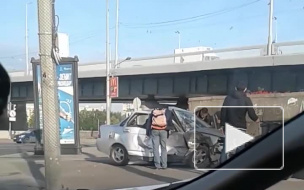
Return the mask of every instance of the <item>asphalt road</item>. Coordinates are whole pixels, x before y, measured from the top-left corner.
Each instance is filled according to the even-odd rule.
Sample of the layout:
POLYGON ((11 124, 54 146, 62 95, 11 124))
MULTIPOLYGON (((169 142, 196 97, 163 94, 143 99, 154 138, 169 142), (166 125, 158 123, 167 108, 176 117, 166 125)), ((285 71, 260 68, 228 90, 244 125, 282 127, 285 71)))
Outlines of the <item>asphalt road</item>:
MULTIPOLYGON (((117 167, 110 164, 109 159, 97 151, 93 145, 86 145, 83 149, 84 153, 83 155, 63 156, 61 163, 62 173, 61 177, 63 186, 72 189, 114 189, 141 186, 154 185, 182 180, 192 178, 199 176, 202 172, 194 170, 181 166, 171 166, 170 169, 157 171, 153 169, 152 170, 150 165, 141 163, 132 164, 124 167, 117 167)), ((43 189, 45 177, 44 172, 44 162, 43 157, 32 156, 34 144, 29 144, 25 145, 21 144, 16 144, 9 141, 0 141, 0 189, 6 190, 17 189, 29 189, 34 190, 39 189, 43 189)), ((297 180, 287 180, 269 189, 284 190, 282 189, 295 190, 302 189, 304 186, 304 182, 297 180)))

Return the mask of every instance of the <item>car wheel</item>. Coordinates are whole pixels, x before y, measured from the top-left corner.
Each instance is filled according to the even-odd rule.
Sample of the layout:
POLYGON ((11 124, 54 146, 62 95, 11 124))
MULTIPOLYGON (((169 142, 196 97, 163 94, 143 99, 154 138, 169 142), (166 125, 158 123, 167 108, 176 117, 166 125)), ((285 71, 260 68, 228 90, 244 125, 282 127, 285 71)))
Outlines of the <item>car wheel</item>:
POLYGON ((120 166, 124 166, 127 165, 129 160, 128 159, 128 154, 126 149, 121 145, 115 145, 111 148, 110 157, 110 158, 114 165, 120 166))
POLYGON ((198 168, 206 168, 210 166, 211 165, 210 156, 209 148, 207 146, 203 145, 196 148, 196 153, 194 158, 194 151, 190 157, 189 161, 189 165, 191 168, 195 168, 195 165, 198 168), (196 161, 196 165, 195 163, 196 161))

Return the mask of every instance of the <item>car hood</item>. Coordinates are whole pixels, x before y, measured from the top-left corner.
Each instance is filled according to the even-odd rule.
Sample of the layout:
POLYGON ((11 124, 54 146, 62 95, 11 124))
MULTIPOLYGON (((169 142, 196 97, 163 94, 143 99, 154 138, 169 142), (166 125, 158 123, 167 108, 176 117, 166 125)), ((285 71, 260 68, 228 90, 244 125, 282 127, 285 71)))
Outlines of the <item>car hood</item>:
MULTIPOLYGON (((196 128, 196 132, 207 134, 223 138, 224 137, 226 136, 218 130, 217 129, 204 127, 205 128, 196 128)), ((189 133, 190 132, 194 132, 194 129, 191 130, 187 132, 189 133)))

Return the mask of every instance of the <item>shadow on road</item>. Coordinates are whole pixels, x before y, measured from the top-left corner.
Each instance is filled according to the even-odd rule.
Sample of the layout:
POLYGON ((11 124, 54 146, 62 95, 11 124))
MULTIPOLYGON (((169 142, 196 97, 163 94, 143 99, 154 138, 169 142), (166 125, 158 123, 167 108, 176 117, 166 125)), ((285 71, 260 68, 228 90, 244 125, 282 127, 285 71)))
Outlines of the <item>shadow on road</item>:
MULTIPOLYGON (((36 182, 39 187, 44 188, 45 186, 45 178, 40 169, 44 167, 44 164, 37 164, 33 159, 29 159, 28 160, 29 156, 27 152, 23 152, 20 150, 22 153, 21 152, 21 157, 26 161, 29 169, 33 178, 34 178, 36 182)), ((20 149, 20 147, 17 148, 20 149)))
POLYGON ((29 152, 33 152, 33 145, 31 144, 18 144, 10 140, 1 140, 0 143, 1 144, 0 151, 0 155, 2 158, 6 158, 10 157, 15 154, 19 154, 25 151, 29 152), (21 146, 23 147, 22 149, 20 148, 21 146))
MULTIPOLYGON (((152 170, 151 168, 153 167, 151 163, 135 163, 135 164, 124 166, 120 166, 120 168, 132 173, 142 176, 159 181, 170 183, 178 181, 180 181, 180 179, 159 175, 156 173, 160 173, 163 171, 152 170), (148 168, 154 172, 148 171, 144 171, 131 166, 140 166, 148 168)), ((97 157, 94 155, 86 152, 82 152, 82 154, 86 155, 90 158, 87 158, 84 160, 93 162, 106 164, 113 165, 108 157, 97 157)), ((178 169, 182 170, 199 174, 202 174, 202 172, 200 171, 191 170, 185 166, 177 165, 170 165, 170 168, 178 169)))

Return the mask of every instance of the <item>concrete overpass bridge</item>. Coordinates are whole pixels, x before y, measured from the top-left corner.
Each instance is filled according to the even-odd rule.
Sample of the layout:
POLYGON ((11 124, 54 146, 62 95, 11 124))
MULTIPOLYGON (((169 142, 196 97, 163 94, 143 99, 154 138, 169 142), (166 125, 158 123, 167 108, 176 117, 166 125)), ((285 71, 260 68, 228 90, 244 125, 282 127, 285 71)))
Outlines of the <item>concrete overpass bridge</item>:
MULTIPOLYGON (((119 98, 112 99, 115 102, 121 102, 130 101, 135 97, 139 97, 144 100, 150 95, 154 95, 157 100, 175 100, 179 98, 184 98, 196 96, 215 95, 221 95, 226 94, 234 85, 235 81, 240 80, 246 81, 250 90, 254 91, 260 88, 264 88, 265 90, 283 92, 288 91, 302 91, 304 88, 304 42, 287 42, 289 43, 273 44, 273 55, 267 57, 265 54, 266 45, 233 48, 200 52, 134 59, 121 64, 121 67, 111 71, 112 74, 119 77, 119 98), (215 60, 208 60, 203 55, 208 53, 216 53, 219 59, 215 60), (180 61, 192 56, 200 56, 199 60, 191 61, 180 61)), ((94 63, 85 65, 79 64, 78 76, 79 102, 105 102, 105 63, 94 63)), ((10 73, 12 80, 12 102, 33 102, 33 75, 26 76, 24 71, 10 73)))

